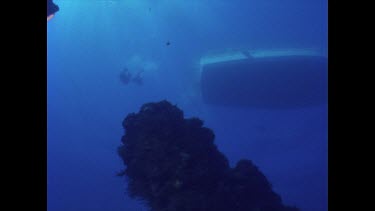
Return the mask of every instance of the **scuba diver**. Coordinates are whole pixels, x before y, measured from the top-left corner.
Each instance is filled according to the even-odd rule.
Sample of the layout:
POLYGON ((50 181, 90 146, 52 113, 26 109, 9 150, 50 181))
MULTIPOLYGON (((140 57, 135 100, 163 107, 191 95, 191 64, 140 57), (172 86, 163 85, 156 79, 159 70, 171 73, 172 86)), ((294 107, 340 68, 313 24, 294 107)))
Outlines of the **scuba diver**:
POLYGON ((143 85, 143 79, 141 75, 141 72, 142 74, 143 70, 138 71, 134 77, 132 75, 128 69, 126 68, 124 68, 122 72, 120 74, 120 79, 123 84, 127 85, 131 82, 133 82, 138 85, 143 85))
POLYGON ((122 72, 120 74, 120 78, 121 82, 125 84, 126 86, 131 80, 131 74, 128 70, 127 68, 124 68, 122 72))
POLYGON ((55 13, 59 11, 59 7, 55 4, 54 5, 53 0, 47 0, 47 21, 48 21, 54 17, 55 13))
POLYGON ((138 72, 137 73, 135 77, 133 77, 132 81, 138 85, 143 85, 143 78, 141 76, 141 72, 142 74, 143 70, 141 70, 138 72))

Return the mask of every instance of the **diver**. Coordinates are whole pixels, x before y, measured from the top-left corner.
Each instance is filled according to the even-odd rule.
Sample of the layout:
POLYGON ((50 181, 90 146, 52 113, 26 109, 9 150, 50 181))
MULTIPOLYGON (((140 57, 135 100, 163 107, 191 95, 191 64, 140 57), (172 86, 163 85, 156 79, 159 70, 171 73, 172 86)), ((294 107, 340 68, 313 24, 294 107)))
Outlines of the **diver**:
POLYGON ((138 85, 143 85, 143 78, 141 76, 141 72, 142 74, 143 70, 139 70, 141 71, 138 71, 136 75, 134 76, 136 77, 133 77, 132 81, 138 85))
POLYGON ((126 86, 131 80, 131 76, 132 78, 131 74, 127 68, 124 68, 122 72, 120 74, 120 78, 121 82, 125 84, 126 86))
POLYGON ((143 71, 143 70, 138 71, 135 75, 134 77, 131 72, 125 67, 121 73, 120 74, 120 79, 123 84, 127 85, 131 82, 132 82, 138 85, 143 85, 143 79, 141 75, 143 71))
POLYGON ((54 17, 55 13, 59 11, 59 9, 58 4, 57 6, 54 2, 53 4, 53 0, 47 0, 47 21, 48 21, 54 17))

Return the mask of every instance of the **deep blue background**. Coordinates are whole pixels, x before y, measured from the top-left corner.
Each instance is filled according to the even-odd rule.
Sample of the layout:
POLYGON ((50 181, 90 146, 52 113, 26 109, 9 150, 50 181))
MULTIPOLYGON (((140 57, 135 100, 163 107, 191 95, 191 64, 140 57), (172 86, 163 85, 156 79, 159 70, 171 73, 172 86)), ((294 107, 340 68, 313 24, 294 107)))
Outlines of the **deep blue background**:
POLYGON ((124 167, 116 151, 123 133, 121 122, 128 113, 137 112, 143 103, 166 99, 183 109, 186 117, 196 116, 204 120, 205 126, 214 130, 218 147, 228 158, 232 165, 241 158, 251 159, 269 179, 286 204, 299 206, 303 211, 327 211, 327 105, 289 110, 244 109, 204 105, 201 101, 198 82, 199 58, 212 52, 235 49, 313 48, 327 54, 327 0, 157 0, 55 0, 61 9, 48 24, 48 179, 48 211, 103 211, 146 210, 139 202, 129 199, 125 193, 126 181, 114 175, 124 167), (144 69, 144 87, 133 84, 126 86, 119 81, 119 74, 126 65, 131 70, 144 69), (164 44, 170 40, 170 47, 164 44))

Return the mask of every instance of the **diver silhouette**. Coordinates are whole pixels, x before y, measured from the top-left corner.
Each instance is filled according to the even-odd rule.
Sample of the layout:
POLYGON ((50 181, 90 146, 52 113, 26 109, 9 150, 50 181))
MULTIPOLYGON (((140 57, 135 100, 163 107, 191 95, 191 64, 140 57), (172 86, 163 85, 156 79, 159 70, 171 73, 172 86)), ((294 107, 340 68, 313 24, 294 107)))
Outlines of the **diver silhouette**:
POLYGON ((120 79, 122 83, 126 85, 131 81, 131 76, 132 78, 131 74, 127 68, 124 68, 122 72, 120 74, 120 79))
POLYGON ((57 5, 52 1, 54 0, 47 0, 47 21, 48 21, 54 17, 55 13, 59 11, 59 9, 58 5, 57 5))
POLYGON ((142 74, 143 70, 138 71, 135 75, 136 76, 132 76, 132 73, 125 67, 121 73, 120 74, 120 79, 123 84, 127 85, 131 82, 132 82, 138 85, 143 85, 143 79, 141 75, 141 72, 142 74))
POLYGON ((143 79, 141 75, 141 74, 143 71, 144 70, 139 70, 141 71, 138 71, 136 75, 133 77, 132 81, 138 85, 143 85, 143 79))

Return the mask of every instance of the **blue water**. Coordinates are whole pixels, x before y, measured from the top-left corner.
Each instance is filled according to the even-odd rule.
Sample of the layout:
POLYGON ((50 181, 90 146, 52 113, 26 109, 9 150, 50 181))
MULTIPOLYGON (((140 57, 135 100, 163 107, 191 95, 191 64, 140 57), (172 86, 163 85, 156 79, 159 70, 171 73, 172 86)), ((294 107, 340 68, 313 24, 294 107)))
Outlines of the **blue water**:
POLYGON ((275 110, 214 106, 203 103, 200 97, 197 77, 199 70, 199 59, 211 52, 234 49, 315 48, 326 54, 327 48, 327 0, 169 0, 53 0, 61 9, 48 24, 48 65, 48 211, 132 211, 147 210, 141 203, 128 198, 125 192, 126 181, 114 175, 124 167, 116 151, 123 133, 121 122, 128 113, 137 112, 143 103, 166 99, 175 104, 184 111, 186 117, 196 116, 204 120, 206 126, 215 131, 217 148, 226 155, 232 166, 241 158, 252 159, 269 180, 286 205, 295 205, 305 211, 327 211, 327 105, 285 110, 275 110), (118 76, 125 66, 131 69, 144 68, 144 86, 122 84, 118 76))

